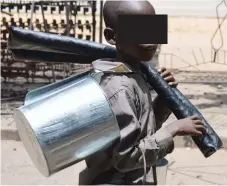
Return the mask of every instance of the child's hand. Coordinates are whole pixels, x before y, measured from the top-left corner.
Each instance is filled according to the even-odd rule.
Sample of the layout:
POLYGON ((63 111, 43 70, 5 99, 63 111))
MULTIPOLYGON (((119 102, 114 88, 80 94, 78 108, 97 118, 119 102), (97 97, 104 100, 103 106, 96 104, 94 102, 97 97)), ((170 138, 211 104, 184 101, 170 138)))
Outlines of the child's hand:
POLYGON ((190 135, 195 136, 202 136, 206 133, 206 129, 204 125, 200 119, 200 118, 196 116, 192 116, 190 117, 176 121, 168 125, 167 126, 168 131, 173 135, 171 136, 177 136, 175 135, 182 136, 190 135))
POLYGON ((167 82, 171 87, 177 87, 178 83, 175 79, 171 72, 170 72, 165 68, 163 67, 158 70, 161 75, 167 82))

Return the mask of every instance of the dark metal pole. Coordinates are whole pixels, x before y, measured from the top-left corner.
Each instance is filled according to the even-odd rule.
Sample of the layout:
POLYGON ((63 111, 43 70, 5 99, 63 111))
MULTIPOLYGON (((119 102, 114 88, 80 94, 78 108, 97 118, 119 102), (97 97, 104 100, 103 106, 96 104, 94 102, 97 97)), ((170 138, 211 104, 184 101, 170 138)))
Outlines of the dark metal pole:
POLYGON ((102 38, 103 32, 102 34, 103 30, 103 0, 100 0, 100 22, 99 37, 100 43, 102 43, 102 38))
POLYGON ((70 8, 67 2, 65 2, 66 10, 66 26, 67 32, 66 33, 68 37, 70 33, 69 17, 70 11, 70 8))
MULTIPOLYGON (((43 5, 41 1, 41 10, 43 19, 45 32, 48 32, 47 26, 47 22, 46 24, 43 8, 43 5)), ((53 78, 53 82, 56 82, 56 78, 54 69, 54 65, 55 64, 51 63, 52 74, 53 78)))
POLYGON ((200 52, 202 56, 203 60, 204 63, 205 61, 205 59, 201 48, 200 47, 200 52))
POLYGON ((75 8, 73 5, 73 2, 71 5, 72 9, 74 9, 74 26, 73 24, 74 37, 76 37, 76 23, 77 9, 77 4, 75 4, 75 8))
POLYGON ((192 48, 192 52, 197 65, 198 65, 198 61, 193 49, 192 48))
POLYGON ((93 31, 92 29, 93 33, 93 37, 92 35, 93 38, 93 41, 97 40, 96 39, 96 1, 92 1, 92 17, 93 31))
POLYGON ((33 0, 31 7, 31 11, 30 24, 29 29, 32 30, 33 16, 35 7, 35 3, 33 0))
POLYGON ((43 9, 43 5, 41 1, 41 11, 44 24, 45 33, 46 32, 48 32, 47 27, 45 20, 44 12, 43 9))
MULTIPOLYGON (((66 11, 66 20, 67 28, 66 26, 67 32, 68 33, 66 33, 68 37, 70 34, 70 28, 71 30, 69 23, 69 18, 70 14, 71 10, 70 12, 71 8, 71 3, 70 5, 66 2, 65 1, 66 11)), ((64 75, 64 79, 66 76, 66 63, 63 63, 64 75)))

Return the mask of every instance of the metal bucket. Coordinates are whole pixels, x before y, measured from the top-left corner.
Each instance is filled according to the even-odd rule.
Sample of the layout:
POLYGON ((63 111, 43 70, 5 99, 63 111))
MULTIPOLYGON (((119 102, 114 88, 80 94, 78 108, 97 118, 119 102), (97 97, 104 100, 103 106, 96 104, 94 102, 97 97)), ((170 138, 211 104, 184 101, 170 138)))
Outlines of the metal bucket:
POLYGON ((167 174, 168 166, 168 160, 164 158, 159 160, 158 159, 156 166, 157 181, 158 185, 165 185, 166 183, 167 174))
POLYGON ((60 82, 43 87, 30 92, 26 96, 25 105, 15 110, 14 116, 18 131, 22 141, 30 157, 37 168, 44 176, 48 176, 80 161, 91 155, 112 145, 120 136, 120 132, 116 118, 108 101, 103 91, 94 79, 90 75, 88 72, 66 79, 60 82))

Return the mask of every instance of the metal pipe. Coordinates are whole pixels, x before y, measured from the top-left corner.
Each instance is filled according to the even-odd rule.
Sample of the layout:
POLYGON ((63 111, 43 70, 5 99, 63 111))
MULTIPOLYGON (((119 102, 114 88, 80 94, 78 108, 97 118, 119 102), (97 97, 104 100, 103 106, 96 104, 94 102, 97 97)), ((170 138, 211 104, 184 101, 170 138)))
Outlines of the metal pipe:
POLYGON ((198 61, 195 54, 193 49, 192 48, 192 52, 197 65, 198 65, 198 61))
POLYGON ((73 25, 74 38, 75 36, 76 38, 76 23, 77 9, 77 5, 76 3, 75 8, 72 3, 71 6, 73 9, 74 7, 74 21, 75 25, 73 25))
POLYGON ((33 18, 34 11, 35 5, 35 1, 32 2, 31 11, 30 24, 29 29, 32 30, 32 24, 33 20, 32 22, 33 18))
POLYGON ((200 52, 202 56, 203 60, 204 63, 205 59, 201 48, 200 47, 200 52))
MULTIPOLYGON (((65 1, 66 11, 66 20, 67 28, 66 26, 67 32, 66 33, 68 37, 70 34, 70 28, 71 30, 69 23, 70 9, 71 9, 70 6, 72 5, 68 6, 70 5, 66 2, 65 1)), ((64 75, 64 79, 66 76, 66 72, 65 71, 66 67, 66 63, 63 63, 64 75)))
POLYGON ((48 32, 47 27, 45 20, 44 11, 43 10, 43 6, 42 1, 40 5, 41 5, 41 11, 44 24, 45 33, 46 32, 48 32))
POLYGON ((56 78, 54 68, 54 63, 51 63, 52 71, 53 78, 53 82, 56 82, 56 78))
POLYGON ((70 15, 69 11, 70 13, 70 8, 67 2, 65 2, 66 10, 66 26, 67 24, 66 28, 67 30, 66 31, 66 35, 69 36, 70 32, 69 18, 69 13, 70 15))
POLYGON ((103 0, 101 0, 100 3, 100 24, 99 35, 100 43, 102 43, 102 38, 103 24, 103 0))
POLYGON ((93 36, 93 41, 97 40, 96 39, 96 19, 95 14, 96 16, 95 12, 96 14, 96 1, 92 1, 92 18, 93 30, 93 34, 92 38, 93 36))

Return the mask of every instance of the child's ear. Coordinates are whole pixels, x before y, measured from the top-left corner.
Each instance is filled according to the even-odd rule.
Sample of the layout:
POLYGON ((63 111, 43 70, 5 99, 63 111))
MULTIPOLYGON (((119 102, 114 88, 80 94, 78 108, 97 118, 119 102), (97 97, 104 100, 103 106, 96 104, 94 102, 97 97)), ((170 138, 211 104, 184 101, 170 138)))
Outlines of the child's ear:
POLYGON ((107 27, 107 28, 104 29, 104 35, 106 40, 109 44, 114 45, 116 44, 115 35, 114 31, 113 30, 113 29, 107 27))

